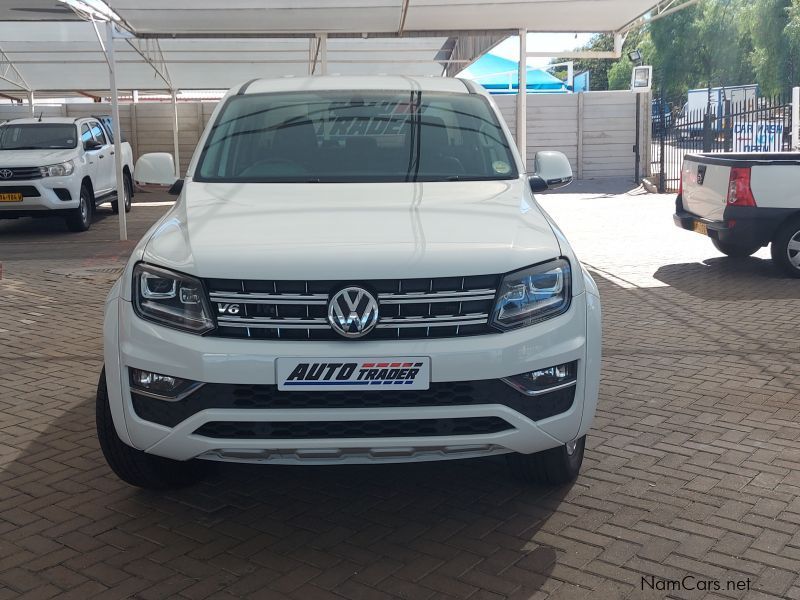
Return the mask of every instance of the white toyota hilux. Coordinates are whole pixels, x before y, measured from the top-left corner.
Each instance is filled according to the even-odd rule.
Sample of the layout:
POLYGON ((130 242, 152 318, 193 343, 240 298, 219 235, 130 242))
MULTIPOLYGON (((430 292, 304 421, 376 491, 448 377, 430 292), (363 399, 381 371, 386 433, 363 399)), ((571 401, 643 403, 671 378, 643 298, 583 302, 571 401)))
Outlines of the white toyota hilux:
MULTIPOLYGON (((600 303, 596 286, 553 221, 537 204, 534 193, 571 182, 571 167, 562 153, 538 152, 536 174, 527 175, 498 110, 482 87, 456 79, 316 77, 253 81, 229 91, 215 111, 182 182, 175 182, 176 203, 140 242, 107 299, 104 325, 105 367, 97 390, 97 429, 103 451, 114 473, 133 485, 156 488, 192 484, 211 461, 294 464, 334 464, 437 460, 507 454, 512 471, 526 478, 559 484, 577 477, 598 398, 601 350, 600 303)), ((147 155, 136 164, 137 182, 172 184, 172 157, 147 155)))
MULTIPOLYGON (((113 137, 109 116, 83 118, 55 117, 17 119, 0 124, 0 219, 24 217, 63 216, 70 231, 82 232, 90 228, 96 206, 109 201, 114 212, 118 212, 118 198, 113 137)), ((123 203, 126 213, 130 211, 133 193, 132 176, 133 166, 131 146, 122 139, 120 144, 123 175, 123 203)))

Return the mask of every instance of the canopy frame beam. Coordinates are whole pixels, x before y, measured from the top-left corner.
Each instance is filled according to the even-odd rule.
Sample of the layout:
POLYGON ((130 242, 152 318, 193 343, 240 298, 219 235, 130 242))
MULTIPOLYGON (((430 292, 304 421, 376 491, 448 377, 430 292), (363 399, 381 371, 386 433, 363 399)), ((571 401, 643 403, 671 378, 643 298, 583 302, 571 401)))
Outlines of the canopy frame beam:
POLYGON ((581 59, 606 59, 615 60, 621 58, 623 46, 627 36, 627 32, 614 32, 614 49, 610 51, 584 50, 568 51, 548 51, 526 52, 526 56, 530 58, 545 58, 556 57, 562 59, 574 60, 581 59))
POLYGON ((154 71, 158 77, 162 79, 167 86, 169 90, 175 89, 169 70, 167 62, 165 58, 158 39, 151 40, 147 39, 141 40, 145 42, 145 50, 138 47, 139 38, 133 40, 126 38, 128 44, 154 71), (152 40, 153 48, 149 48, 152 40))
POLYGON ((116 64, 114 52, 114 30, 115 24, 110 21, 106 21, 106 48, 109 71, 109 78, 111 93, 112 122, 114 142, 114 155, 119 226, 119 238, 121 242, 127 240, 127 225, 125 199, 126 192, 125 187, 122 163, 121 134, 118 92, 116 78, 116 64))
POLYGON ((14 63, 0 46, 0 79, 26 92, 32 92, 33 90, 14 63))
POLYGON ((689 7, 698 3, 702 0, 686 0, 681 3, 681 0, 661 0, 652 8, 639 15, 634 19, 620 28, 619 33, 626 33, 646 23, 652 22, 689 7))

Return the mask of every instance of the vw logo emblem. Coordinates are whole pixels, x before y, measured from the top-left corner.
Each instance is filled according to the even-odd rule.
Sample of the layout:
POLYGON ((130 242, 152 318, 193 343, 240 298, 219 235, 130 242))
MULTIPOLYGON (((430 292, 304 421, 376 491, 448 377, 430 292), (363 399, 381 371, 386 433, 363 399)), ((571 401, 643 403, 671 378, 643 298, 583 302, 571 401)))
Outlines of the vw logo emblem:
POLYGON ((13 171, 9 169, 0 169, 0 178, 7 179, 11 178, 13 175, 13 171))
POLYGON ((328 306, 328 320, 334 331, 347 338, 357 338, 365 336, 376 326, 379 318, 379 310, 377 301, 374 296, 364 289, 359 287, 347 287, 338 291, 331 296, 328 306))

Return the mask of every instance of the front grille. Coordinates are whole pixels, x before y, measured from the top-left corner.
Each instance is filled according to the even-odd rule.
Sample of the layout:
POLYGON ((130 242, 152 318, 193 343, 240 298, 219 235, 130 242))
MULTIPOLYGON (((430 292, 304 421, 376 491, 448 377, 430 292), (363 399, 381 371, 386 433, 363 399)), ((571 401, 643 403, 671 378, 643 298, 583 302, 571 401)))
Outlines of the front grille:
POLYGON ((40 196, 39 192, 36 187, 32 186, 8 185, 2 185, 4 180, 0 180, 0 193, 19 193, 23 195, 23 197, 38 197, 40 196))
MULTIPOLYGON (((409 279, 375 280, 353 283, 370 291, 378 299, 380 319, 375 329, 361 339, 405 339, 457 337, 498 332, 488 324, 500 279, 499 275, 409 279)), ((303 340, 343 340, 327 323, 327 305, 331 294, 343 286, 340 281, 267 281, 211 279, 206 281, 213 310, 217 313, 218 328, 208 335, 243 338, 303 340), (240 306, 237 314, 224 314, 219 311, 230 303, 240 306)))
POLYGON ((39 167, 19 167, 7 168, 0 166, 0 181, 7 181, 30 180, 43 178, 39 167), (8 170, 13 174, 9 177, 2 177, 2 172, 8 170))
POLYGON ((569 387, 535 397, 526 396, 500 380, 477 380, 456 382, 431 382, 429 390, 392 390, 386 389, 363 391, 279 391, 275 385, 257 384, 205 384, 180 401, 168 402, 132 392, 132 402, 135 413, 142 419, 172 428, 200 411, 211 409, 278 409, 415 408, 445 406, 468 406, 498 404, 506 406, 535 421, 566 412, 574 403, 575 387, 569 387))
POLYGON ((499 417, 469 417, 471 418, 433 419, 346 421, 256 422, 208 422, 193 432, 197 435, 213 438, 236 439, 316 439, 339 438, 363 438, 472 435, 495 433, 512 429, 511 425, 499 417))

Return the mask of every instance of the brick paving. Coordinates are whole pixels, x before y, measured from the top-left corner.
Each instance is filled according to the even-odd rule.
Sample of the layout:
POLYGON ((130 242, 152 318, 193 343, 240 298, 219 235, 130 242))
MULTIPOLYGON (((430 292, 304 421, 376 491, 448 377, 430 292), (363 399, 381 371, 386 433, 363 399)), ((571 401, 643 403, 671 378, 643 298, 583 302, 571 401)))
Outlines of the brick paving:
MULTIPOLYGON (((672 197, 629 194, 569 194, 547 196, 543 200, 596 276, 605 304, 604 376, 596 424, 589 437, 583 472, 573 487, 550 490, 510 481, 501 459, 409 465, 328 467, 225 467, 196 488, 163 494, 140 491, 118 482, 102 460, 94 431, 93 399, 101 358, 101 310, 114 273, 134 244, 116 242, 117 224, 110 211, 86 234, 68 234, 58 220, 0 222, 0 557, 0 598, 251 598, 303 600, 625 598, 800 598, 800 334, 800 282, 781 278, 764 252, 741 262, 722 258, 704 238, 671 226, 672 197), (720 581, 722 590, 642 590, 642 578, 682 579, 702 589, 704 580, 720 581)), ((166 208, 136 204, 131 215, 131 239, 137 239, 166 208)))

